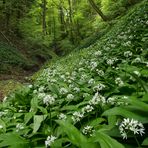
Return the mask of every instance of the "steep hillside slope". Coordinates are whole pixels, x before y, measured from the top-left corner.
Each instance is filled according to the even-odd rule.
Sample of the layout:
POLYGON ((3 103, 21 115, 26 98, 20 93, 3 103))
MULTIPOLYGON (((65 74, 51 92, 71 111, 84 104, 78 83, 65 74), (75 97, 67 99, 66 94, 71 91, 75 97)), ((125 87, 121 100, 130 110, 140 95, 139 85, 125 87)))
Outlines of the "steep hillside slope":
POLYGON ((28 62, 27 61, 25 58, 16 48, 12 47, 9 45, 3 42, 0 42, 0 73, 5 73, 6 71, 10 73, 12 72, 10 71, 14 68, 22 68, 26 66, 28 62))
POLYGON ((147 146, 148 102, 148 58, 147 39, 148 32, 147 28, 148 24, 148 17, 147 13, 148 9, 148 5, 147 0, 145 0, 138 4, 112 28, 109 32, 93 45, 92 44, 89 48, 83 49, 79 52, 74 52, 64 58, 60 59, 56 62, 46 65, 46 68, 39 72, 37 77, 32 85, 26 86, 5 98, 4 102, 0 106, 1 114, 0 125, 0 147, 4 147, 8 146, 13 147, 29 147, 31 148, 44 147, 63 148, 61 147, 80 148, 122 148, 145 147, 147 146))

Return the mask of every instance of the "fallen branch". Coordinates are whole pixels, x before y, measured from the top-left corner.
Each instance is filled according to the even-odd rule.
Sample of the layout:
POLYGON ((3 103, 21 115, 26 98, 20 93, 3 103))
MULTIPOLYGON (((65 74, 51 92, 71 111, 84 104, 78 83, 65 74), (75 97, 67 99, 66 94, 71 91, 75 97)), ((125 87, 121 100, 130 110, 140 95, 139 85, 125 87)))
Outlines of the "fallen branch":
POLYGON ((10 40, 8 39, 4 33, 0 31, 0 32, 2 35, 7 41, 10 45, 14 47, 14 46, 10 40))

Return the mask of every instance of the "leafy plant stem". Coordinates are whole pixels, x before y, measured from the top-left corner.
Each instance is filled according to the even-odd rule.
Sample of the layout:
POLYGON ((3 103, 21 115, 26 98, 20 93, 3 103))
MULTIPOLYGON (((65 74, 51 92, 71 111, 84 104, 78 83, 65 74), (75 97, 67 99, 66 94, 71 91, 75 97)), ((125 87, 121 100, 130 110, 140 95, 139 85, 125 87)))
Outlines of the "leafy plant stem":
POLYGON ((135 135, 134 137, 138 146, 138 148, 141 148, 141 146, 137 138, 136 137, 135 135))
POLYGON ((51 106, 49 106, 50 118, 50 126, 52 130, 52 126, 51 113, 51 106))

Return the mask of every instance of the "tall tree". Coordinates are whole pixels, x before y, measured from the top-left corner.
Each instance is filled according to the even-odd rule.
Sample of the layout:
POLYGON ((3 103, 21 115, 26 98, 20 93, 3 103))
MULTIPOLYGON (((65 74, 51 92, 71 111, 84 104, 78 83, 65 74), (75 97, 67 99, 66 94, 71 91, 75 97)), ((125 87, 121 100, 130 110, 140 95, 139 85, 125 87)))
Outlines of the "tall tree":
POLYGON ((46 0, 42 0, 42 27, 43 35, 46 35, 47 34, 46 29, 46 13, 47 7, 46 9, 47 1, 46 0))
POLYGON ((106 15, 104 15, 100 8, 97 6, 93 0, 88 0, 90 4, 97 13, 103 20, 103 21, 107 21, 108 19, 106 15))
POLYGON ((72 20, 73 16, 72 12, 73 14, 72 10, 73 12, 72 8, 72 4, 71 0, 68 0, 69 10, 69 20, 70 34, 70 38, 73 44, 74 44, 74 40, 73 29, 73 18, 72 20))

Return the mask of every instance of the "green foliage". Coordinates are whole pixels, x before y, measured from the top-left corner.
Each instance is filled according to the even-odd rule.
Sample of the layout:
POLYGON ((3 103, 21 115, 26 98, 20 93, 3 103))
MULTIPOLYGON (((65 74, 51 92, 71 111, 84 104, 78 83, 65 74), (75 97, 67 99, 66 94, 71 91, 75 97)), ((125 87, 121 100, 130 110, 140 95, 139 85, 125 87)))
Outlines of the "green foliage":
POLYGON ((10 73, 13 66, 15 67, 19 67, 22 68, 26 66, 28 63, 24 56, 15 48, 8 45, 8 44, 1 42, 0 43, 0 73, 8 72, 9 71, 10 73))
POLYGON ((106 34, 103 37, 87 48, 82 49, 78 52, 73 52, 57 61, 46 66, 37 76, 32 85, 24 87, 8 97, 7 100, 0 104, 0 114, 1 118, 0 123, 0 144, 3 146, 15 146, 13 140, 12 134, 20 142, 18 143, 24 146, 28 145, 31 147, 49 147, 56 148, 64 147, 77 148, 75 147, 85 148, 89 147, 94 148, 112 148, 117 147, 121 148, 128 147, 139 147, 147 145, 146 127, 148 122, 147 113, 148 113, 147 88, 148 79, 147 78, 147 50, 145 45, 146 40, 142 40, 147 34, 146 26, 147 20, 147 4, 145 0, 137 5, 125 16, 106 34), (8 135, 9 140, 2 137, 8 135))

